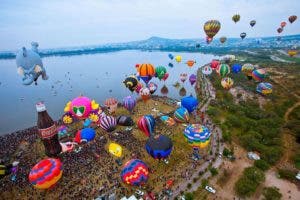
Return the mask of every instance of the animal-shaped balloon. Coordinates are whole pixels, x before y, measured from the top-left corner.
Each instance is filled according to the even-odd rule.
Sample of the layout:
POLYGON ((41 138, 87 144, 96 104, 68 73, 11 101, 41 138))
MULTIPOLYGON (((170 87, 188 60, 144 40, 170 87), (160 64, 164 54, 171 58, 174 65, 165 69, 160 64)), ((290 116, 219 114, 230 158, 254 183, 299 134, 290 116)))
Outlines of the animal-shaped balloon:
POLYGON ((100 123, 99 126, 104 130, 108 132, 111 132, 115 130, 117 125, 117 122, 115 117, 111 116, 105 116, 100 119, 100 123))
POLYGON ((110 143, 108 148, 110 153, 115 156, 120 158, 122 155, 122 148, 119 144, 115 143, 110 143))
POLYGON ((207 66, 202 67, 202 74, 206 75, 210 75, 212 72, 212 68, 210 66, 206 65, 207 66))
POLYGON ((187 79, 187 75, 188 77, 187 73, 181 73, 180 76, 180 80, 184 83, 187 79))
POLYGON ((185 123, 189 121, 189 114, 187 109, 183 107, 181 107, 177 109, 174 114, 174 118, 177 122, 181 123, 185 123))
POLYGON ((147 137, 149 137, 153 134, 155 125, 156 124, 155 121, 154 117, 151 115, 145 115, 141 117, 138 120, 137 124, 140 130, 144 132, 147 137))
POLYGON ((137 78, 133 75, 132 75, 128 77, 123 81, 123 82, 126 87, 132 92, 135 90, 138 84, 138 82, 137 78))
POLYGON ((141 82, 140 82, 138 82, 137 87, 136 85, 135 91, 138 95, 140 91, 144 86, 141 82))
POLYGON ((32 48, 31 50, 27 49, 24 47, 16 54, 16 60, 18 75, 19 73, 22 77, 23 75, 22 82, 25 85, 31 85, 34 81, 36 86, 37 85, 37 81, 40 75, 41 75, 43 80, 47 80, 48 78, 40 56, 38 53, 38 43, 34 42, 32 42, 32 48))
POLYGON ((87 142, 88 142, 92 141, 95 137, 96 133, 94 129, 92 128, 86 128, 79 130, 76 134, 75 139, 74 137, 74 142, 78 143, 79 144, 84 141, 87 142))
POLYGON ((82 96, 80 96, 68 102, 64 109, 65 114, 64 114, 62 119, 65 124, 72 124, 75 119, 82 120, 88 118, 94 122, 98 122, 100 118, 103 114, 101 108, 98 103, 97 104, 94 100, 90 100, 88 97, 82 96))
POLYGON ((136 105, 136 100, 135 98, 131 96, 128 96, 124 98, 123 101, 123 106, 130 112, 132 112, 134 108, 136 105))

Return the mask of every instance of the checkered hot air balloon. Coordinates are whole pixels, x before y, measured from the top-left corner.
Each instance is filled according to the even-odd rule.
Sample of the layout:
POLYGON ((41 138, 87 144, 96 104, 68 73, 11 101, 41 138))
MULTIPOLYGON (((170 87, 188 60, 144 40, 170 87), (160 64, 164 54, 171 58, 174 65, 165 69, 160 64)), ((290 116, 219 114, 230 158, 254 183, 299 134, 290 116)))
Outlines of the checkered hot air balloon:
POLYGON ((121 178, 123 182, 132 186, 139 186, 144 184, 147 182, 149 175, 149 171, 147 166, 143 161, 136 159, 132 159, 125 163, 125 164, 121 172, 121 178))

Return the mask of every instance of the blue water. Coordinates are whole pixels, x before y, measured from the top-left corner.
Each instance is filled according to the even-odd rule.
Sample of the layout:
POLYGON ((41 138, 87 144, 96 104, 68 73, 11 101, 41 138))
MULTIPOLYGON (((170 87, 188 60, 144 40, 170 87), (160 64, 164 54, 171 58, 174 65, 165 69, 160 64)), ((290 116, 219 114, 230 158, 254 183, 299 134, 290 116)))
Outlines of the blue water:
MULTIPOLYGON (((166 66, 170 75, 168 79, 164 82, 155 78, 151 80, 159 85, 159 87, 155 94, 160 95, 160 89, 165 83, 169 90, 168 96, 180 100, 179 89, 172 86, 179 78, 180 73, 186 72, 187 74, 196 73, 197 68, 202 65, 211 61, 215 57, 212 55, 193 53, 174 53, 174 55, 180 54, 183 58, 182 62, 178 64, 173 60, 174 68, 168 67, 168 63, 171 61, 168 57, 168 52, 119 51, 119 52, 106 53, 65 57, 49 57, 43 58, 43 62, 49 76, 49 80, 45 81, 41 79, 38 80, 38 85, 25 86, 21 84, 21 77, 17 74, 15 60, 0 60, 0 80, 1 110, 3 114, 0 118, 0 135, 36 125, 37 116, 35 108, 35 103, 40 100, 44 101, 49 113, 53 119, 59 119, 63 113, 64 106, 70 100, 82 94, 90 98, 95 100, 102 105, 107 98, 114 97, 120 100, 124 97, 132 94, 122 83, 125 77, 136 72, 135 67, 135 63, 151 63, 155 66, 162 65, 166 66), (186 67, 185 60, 193 59, 197 61, 193 68, 186 67)), ((188 80, 183 84, 188 94, 196 95, 188 80)))

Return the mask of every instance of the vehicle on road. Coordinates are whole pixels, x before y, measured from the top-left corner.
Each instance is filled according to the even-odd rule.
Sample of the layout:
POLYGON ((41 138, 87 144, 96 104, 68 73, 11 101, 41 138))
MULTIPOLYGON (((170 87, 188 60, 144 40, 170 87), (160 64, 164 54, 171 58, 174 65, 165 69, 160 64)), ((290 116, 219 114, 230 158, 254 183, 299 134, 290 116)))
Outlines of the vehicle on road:
POLYGON ((208 186, 205 186, 205 189, 209 192, 215 194, 216 192, 216 190, 210 186, 206 185, 208 186))

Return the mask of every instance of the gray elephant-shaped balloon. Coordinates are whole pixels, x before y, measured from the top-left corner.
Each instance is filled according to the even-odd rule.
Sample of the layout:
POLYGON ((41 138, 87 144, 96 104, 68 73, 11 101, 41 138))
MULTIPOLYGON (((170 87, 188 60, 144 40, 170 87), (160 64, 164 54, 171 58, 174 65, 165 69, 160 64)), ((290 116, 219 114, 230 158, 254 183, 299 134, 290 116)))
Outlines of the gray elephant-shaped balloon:
POLYGON ((31 85, 34 81, 36 86, 37 84, 37 80, 40 75, 42 75, 42 80, 47 80, 48 78, 40 56, 38 53, 38 43, 34 42, 31 43, 33 49, 29 50, 24 47, 17 53, 16 58, 17 70, 20 75, 23 76, 22 81, 23 85, 31 85))

